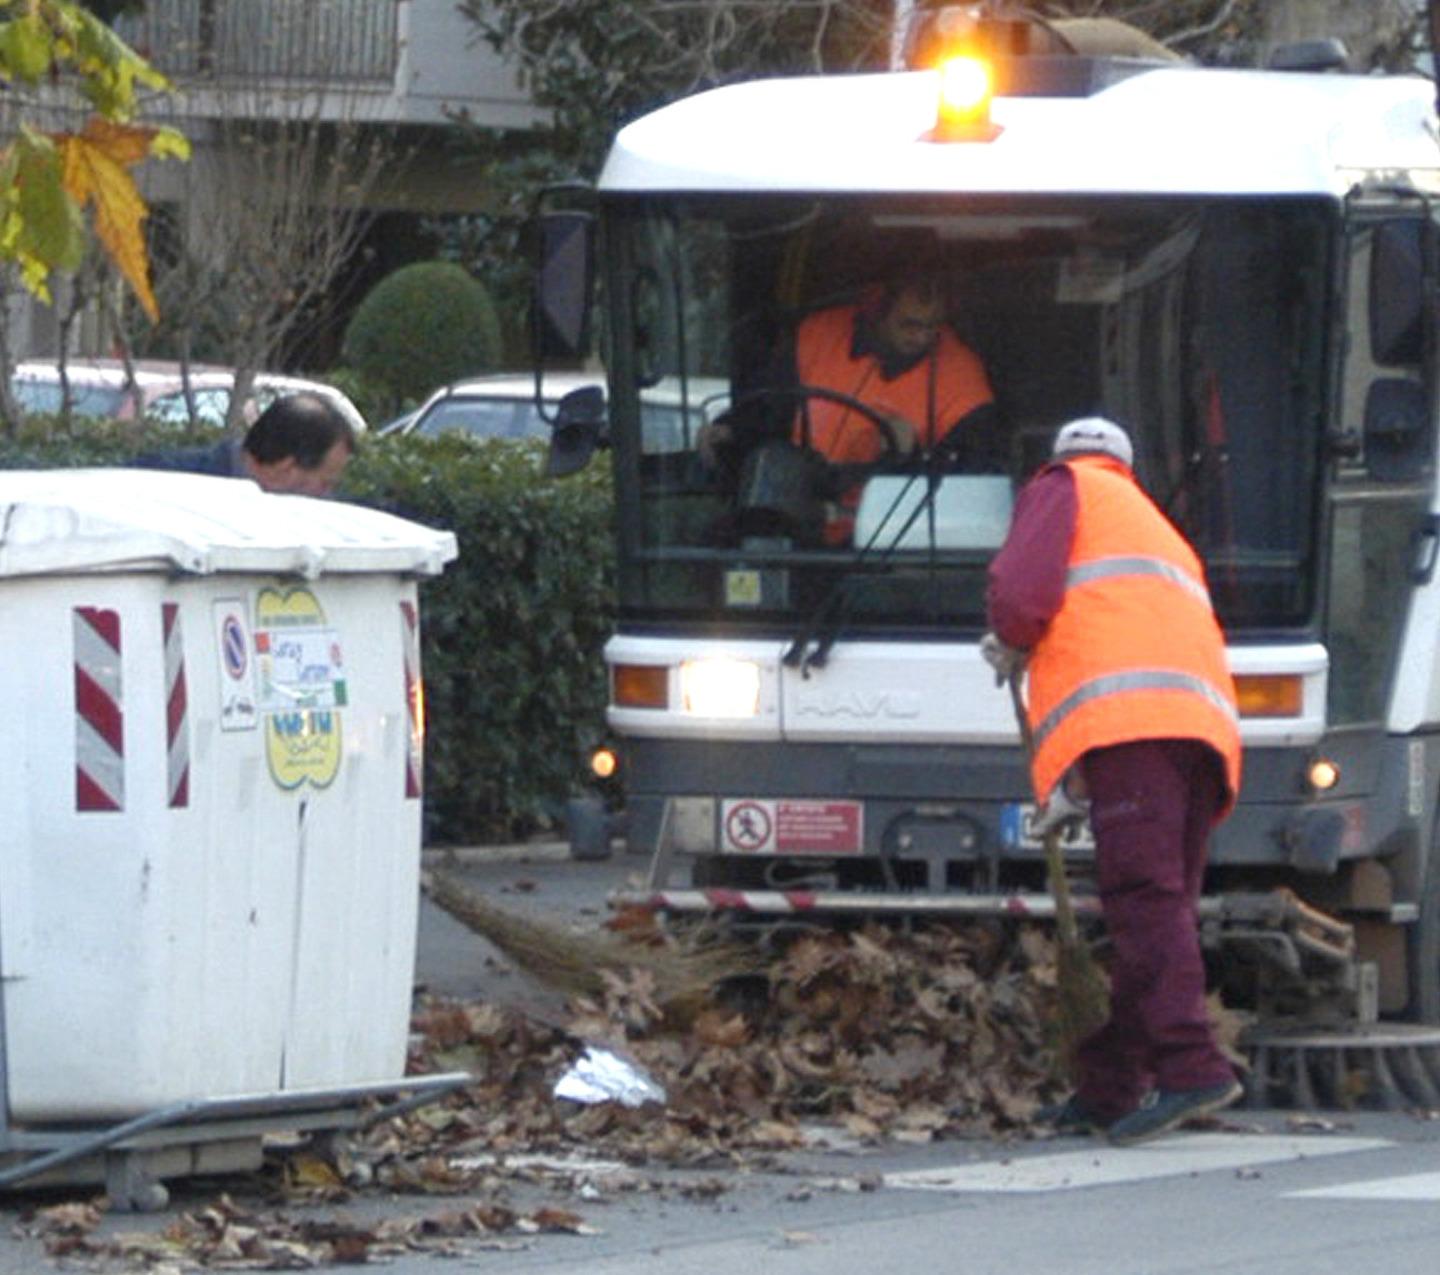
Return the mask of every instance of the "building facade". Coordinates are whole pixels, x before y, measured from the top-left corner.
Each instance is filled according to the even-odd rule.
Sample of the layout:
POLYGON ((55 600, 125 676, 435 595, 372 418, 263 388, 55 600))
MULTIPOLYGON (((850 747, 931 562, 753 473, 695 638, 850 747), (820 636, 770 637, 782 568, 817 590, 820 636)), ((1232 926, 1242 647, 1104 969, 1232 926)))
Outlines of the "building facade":
MULTIPOLYGON (((352 183, 316 180, 312 196, 316 201, 359 199, 374 215, 442 215, 482 211, 486 186, 476 162, 454 143, 457 116, 485 129, 523 129, 538 119, 516 76, 449 0, 149 0, 143 13, 116 20, 116 32, 171 79, 175 91, 148 104, 145 120, 174 125, 192 142, 191 161, 148 163, 138 179, 153 217, 194 258, 226 250, 226 214, 215 202, 247 190, 255 196, 258 217, 264 184, 299 180, 292 166, 309 162, 317 168, 330 157, 353 166, 368 140, 384 147, 394 162, 374 163, 352 183), (282 129, 306 134, 310 156, 283 156, 272 141, 282 129)), ((68 290, 61 284, 55 308, 23 300, 12 311, 12 348, 21 356, 54 357, 60 340, 58 313, 68 290)), ((73 326, 68 342, 74 354, 106 353, 114 342, 99 311, 73 326)))

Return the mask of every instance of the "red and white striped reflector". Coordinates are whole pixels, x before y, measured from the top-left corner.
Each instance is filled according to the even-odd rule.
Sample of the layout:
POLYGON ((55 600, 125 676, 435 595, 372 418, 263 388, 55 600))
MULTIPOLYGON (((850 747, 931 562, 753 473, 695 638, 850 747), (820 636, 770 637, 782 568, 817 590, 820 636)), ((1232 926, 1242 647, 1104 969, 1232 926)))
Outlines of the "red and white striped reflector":
MULTIPOLYGON (((865 891, 747 890, 711 887, 704 889, 667 889, 656 891, 619 891, 610 895, 610 906, 682 912, 737 911, 779 915, 801 913, 922 914, 1048 920, 1055 916, 1054 899, 1048 894, 879 894, 865 891)), ((1085 896, 1071 900, 1077 915, 1099 915, 1100 906, 1097 897, 1085 896)))
POLYGON ((121 663, 121 625, 117 611, 91 607, 77 607, 72 609, 73 663, 75 699, 75 775, 77 811, 122 811, 125 799, 123 689, 121 663))
POLYGON ((190 751, 187 690, 183 646, 183 634, 178 603, 167 602, 162 604, 166 711, 167 785, 168 806, 172 808, 189 807, 190 751))
POLYGON ((423 686, 420 675, 420 650, 417 609, 413 602, 400 601, 405 700, 407 707, 408 740, 406 749, 404 793, 406 799, 419 799, 422 794, 424 719, 423 686))

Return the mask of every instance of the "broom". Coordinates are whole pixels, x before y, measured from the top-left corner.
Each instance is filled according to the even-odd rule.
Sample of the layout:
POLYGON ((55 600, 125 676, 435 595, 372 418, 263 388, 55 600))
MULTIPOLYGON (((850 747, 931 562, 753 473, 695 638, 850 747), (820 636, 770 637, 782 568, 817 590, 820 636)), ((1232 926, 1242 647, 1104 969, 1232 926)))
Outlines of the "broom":
POLYGON ((644 943, 611 931, 576 931, 515 914, 494 905, 443 872, 423 873, 421 887, 435 904, 473 932, 486 939, 522 969, 546 985, 567 994, 598 997, 606 990, 605 972, 618 973, 638 969, 648 971, 653 978, 655 1003, 669 1012, 684 1015, 697 1011, 725 980, 758 972, 762 957, 752 948, 717 940, 712 933, 696 932, 681 942, 669 939, 657 944, 644 943))
MULTIPOLYGON (((1060 1052, 1067 1070, 1073 1074, 1075 1055, 1079 1043, 1102 1026, 1109 1018, 1109 987, 1107 977, 1096 962, 1090 948, 1079 933, 1060 846, 1061 826, 1052 827, 1044 834, 1043 843, 1049 889, 1055 905, 1057 937, 1057 1021, 1060 1052)), ((1008 679, 1022 745, 1028 763, 1033 757, 1033 741, 1017 670, 1008 679)))

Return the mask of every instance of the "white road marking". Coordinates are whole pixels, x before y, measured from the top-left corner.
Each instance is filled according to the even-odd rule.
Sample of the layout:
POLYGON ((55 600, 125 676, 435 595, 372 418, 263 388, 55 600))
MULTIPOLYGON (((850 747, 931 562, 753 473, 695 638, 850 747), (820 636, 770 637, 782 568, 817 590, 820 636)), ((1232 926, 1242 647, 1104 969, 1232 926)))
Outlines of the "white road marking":
POLYGON ((1327 1187, 1288 1192, 1283 1198, 1343 1199, 1355 1200, 1432 1201, 1440 1200, 1440 1171, 1410 1175, 1375 1179, 1327 1187))
POLYGON ((1382 1139, 1195 1133, 1175 1135, 1136 1147, 1118 1148, 1097 1142, 1084 1149, 1052 1155, 1020 1156, 1008 1160, 885 1174, 886 1186, 907 1189, 956 1192, 1034 1193, 1067 1190, 1232 1169, 1380 1149, 1394 1144, 1382 1139))

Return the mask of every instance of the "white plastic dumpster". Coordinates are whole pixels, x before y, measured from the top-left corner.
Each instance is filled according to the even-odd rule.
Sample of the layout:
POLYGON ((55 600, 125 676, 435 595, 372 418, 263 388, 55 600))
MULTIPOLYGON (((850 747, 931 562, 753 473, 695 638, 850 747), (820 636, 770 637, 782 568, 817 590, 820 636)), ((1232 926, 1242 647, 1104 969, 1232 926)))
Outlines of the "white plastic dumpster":
POLYGON ((454 535, 346 503, 266 494, 250 482, 141 470, 0 473, 0 887, 0 1006, 3 1010, 3 1104, 10 1127, 115 1122, 191 1100, 315 1091, 397 1080, 404 1073, 418 903, 422 720, 416 577, 437 575, 456 554, 454 535))

